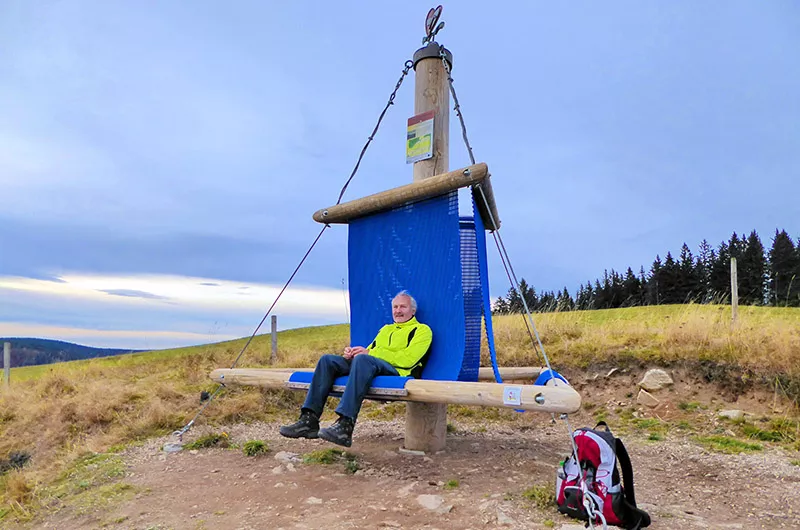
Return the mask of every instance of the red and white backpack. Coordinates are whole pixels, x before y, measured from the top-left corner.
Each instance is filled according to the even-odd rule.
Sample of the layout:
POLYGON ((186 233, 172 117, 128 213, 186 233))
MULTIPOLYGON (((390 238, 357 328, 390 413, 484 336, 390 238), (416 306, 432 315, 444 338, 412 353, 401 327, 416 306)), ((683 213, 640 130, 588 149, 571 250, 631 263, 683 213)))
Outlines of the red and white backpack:
POLYGON ((591 514, 592 524, 604 522, 631 530, 636 530, 649 526, 651 522, 650 516, 644 511, 636 507, 631 461, 622 441, 614 437, 605 422, 600 422, 595 429, 584 428, 578 429, 573 433, 574 446, 577 451, 577 459, 574 453, 565 461, 557 473, 556 496, 559 512, 588 522, 591 514), (619 461, 624 481, 621 481, 617 465, 619 461))

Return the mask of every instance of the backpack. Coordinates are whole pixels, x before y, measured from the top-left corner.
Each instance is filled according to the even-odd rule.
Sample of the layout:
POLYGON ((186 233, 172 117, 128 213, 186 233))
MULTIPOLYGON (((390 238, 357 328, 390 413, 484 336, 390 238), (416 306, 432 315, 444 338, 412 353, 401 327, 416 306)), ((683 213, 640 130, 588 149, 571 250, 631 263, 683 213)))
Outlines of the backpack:
POLYGON ((583 428, 575 430, 572 436, 577 452, 577 462, 575 454, 566 459, 557 471, 556 490, 556 499, 559 512, 590 523, 605 523, 622 527, 628 530, 637 530, 649 526, 651 522, 650 515, 636 506, 632 468, 630 459, 626 449, 621 440, 615 437, 604 422, 599 422, 595 429, 583 428), (585 504, 589 504, 589 509, 594 513, 593 521, 589 521, 589 514, 585 504), (621 466, 624 488, 617 467, 618 460, 621 466))

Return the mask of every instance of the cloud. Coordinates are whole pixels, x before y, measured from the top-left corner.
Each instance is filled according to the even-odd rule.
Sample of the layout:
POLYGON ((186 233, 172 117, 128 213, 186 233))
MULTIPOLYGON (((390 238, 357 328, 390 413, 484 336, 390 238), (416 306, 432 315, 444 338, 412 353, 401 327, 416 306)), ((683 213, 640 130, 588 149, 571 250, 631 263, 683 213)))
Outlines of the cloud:
POLYGON ((55 326, 14 322, 0 322, 0 336, 9 337, 44 337, 86 345, 130 349, 160 349, 186 345, 201 344, 238 338, 234 336, 175 331, 151 330, 102 330, 63 326, 55 326))
MULTIPOLYGON (((163 275, 105 275, 73 273, 62 273, 53 281, 15 276, 0 276, 0 335, 15 336, 30 335, 72 341, 79 339, 89 345, 141 349, 162 348, 221 341, 250 335, 283 286, 206 278, 163 275)), ((271 313, 279 317, 280 329, 313 325, 342 323, 347 320, 346 298, 340 290, 298 285, 287 289, 271 313)))
MULTIPOLYGON (((127 289, 106 289, 100 291, 108 294, 118 296, 141 298, 159 300, 167 300, 167 298, 162 296, 157 295, 144 291, 135 290, 127 289)), ((65 280, 64 283, 68 283, 65 280)))
MULTIPOLYGON (((135 305, 139 307, 149 307, 167 304, 180 306, 184 310, 215 310, 219 312, 252 313, 265 310, 277 296, 282 286, 277 285, 235 282, 191 277, 160 275, 105 275, 78 273, 61 273, 58 277, 61 281, 57 282, 21 277, 0 277, 0 290, 34 293, 59 299, 62 304, 78 300, 98 302, 110 305, 135 305), (243 290, 249 295, 242 298, 243 290)), ((291 315, 314 316, 344 316, 345 308, 341 291, 333 289, 294 286, 286 290, 276 306, 276 311, 291 315)))

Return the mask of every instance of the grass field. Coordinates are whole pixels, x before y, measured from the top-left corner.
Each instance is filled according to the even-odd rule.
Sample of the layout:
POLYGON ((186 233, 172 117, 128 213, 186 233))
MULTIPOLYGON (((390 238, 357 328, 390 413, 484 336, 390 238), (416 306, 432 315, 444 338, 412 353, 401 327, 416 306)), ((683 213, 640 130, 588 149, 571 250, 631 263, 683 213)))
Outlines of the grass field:
MULTIPOLYGON (((16 450, 32 454, 29 466, 0 475, 0 521, 6 513, 22 519, 38 509, 58 503, 59 480, 81 470, 90 454, 111 454, 120 447, 173 431, 185 425, 199 409, 199 392, 216 388, 207 375, 213 368, 230 367, 243 348, 244 339, 209 345, 56 364, 11 369, 11 390, 0 394, 0 460, 16 450)), ((777 385, 793 399, 800 397, 800 308, 740 307, 738 324, 732 326, 729 306, 678 305, 533 315, 546 350, 555 368, 579 369, 595 365, 672 365, 724 367, 759 384, 777 385)), ((300 404, 301 395, 284 391, 265 391, 254 388, 227 388, 197 422, 215 425, 233 422, 274 421, 294 415, 296 407, 287 408, 285 403, 300 404)), ((283 331, 279 335, 279 366, 312 367, 321 353, 340 351, 348 342, 349 328, 345 324, 283 331)), ((531 345, 523 318, 517 314, 493 318, 499 363, 504 366, 541 366, 531 345)), ((257 337, 238 362, 239 367, 267 366, 271 339, 266 335, 257 337)), ((369 418, 402 413, 402 404, 377 409, 364 408, 369 418)), ((498 409, 481 409, 469 413, 497 417, 498 409)), ((483 351, 483 365, 489 365, 488 352, 483 351)))

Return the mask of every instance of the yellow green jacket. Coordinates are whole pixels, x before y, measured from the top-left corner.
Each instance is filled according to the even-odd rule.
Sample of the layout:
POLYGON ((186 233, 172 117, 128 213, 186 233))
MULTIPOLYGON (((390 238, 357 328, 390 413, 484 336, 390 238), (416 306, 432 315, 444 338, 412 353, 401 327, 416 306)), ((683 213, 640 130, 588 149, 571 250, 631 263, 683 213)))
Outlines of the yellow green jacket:
POLYGON ((368 347, 369 354, 386 361, 394 367, 401 376, 408 376, 415 368, 420 367, 432 341, 432 332, 429 326, 418 322, 414 316, 404 323, 393 323, 382 327, 373 341, 368 347))

